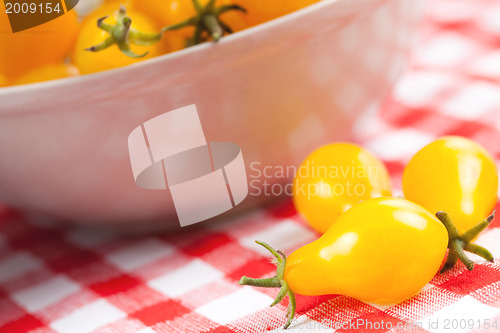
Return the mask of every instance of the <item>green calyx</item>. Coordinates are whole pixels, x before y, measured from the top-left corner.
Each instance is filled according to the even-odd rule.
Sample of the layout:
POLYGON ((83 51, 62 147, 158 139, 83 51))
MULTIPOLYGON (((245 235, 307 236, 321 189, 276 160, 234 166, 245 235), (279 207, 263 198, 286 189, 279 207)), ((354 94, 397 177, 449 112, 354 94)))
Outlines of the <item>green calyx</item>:
POLYGON ((121 5, 118 13, 116 25, 111 25, 104 22, 107 16, 98 19, 97 26, 108 33, 109 37, 101 43, 86 49, 87 51, 98 52, 108 48, 109 47, 116 44, 122 53, 129 57, 136 58, 140 58, 145 56, 150 52, 146 52, 142 54, 135 54, 130 48, 130 44, 145 46, 153 45, 162 39, 162 33, 157 33, 159 34, 141 32, 131 27, 132 21, 130 17, 126 16, 126 8, 122 5, 121 5))
POLYGON ((435 214, 440 221, 444 224, 448 232, 449 238, 448 246, 449 250, 448 256, 445 264, 441 271, 441 274, 453 267, 459 259, 470 271, 474 268, 474 263, 466 255, 464 251, 470 252, 480 256, 488 261, 493 261, 494 259, 491 253, 485 248, 471 242, 493 221, 496 212, 494 212, 482 221, 464 233, 460 235, 450 217, 446 212, 441 211, 435 214))
POLYGON ((191 0, 196 11, 196 15, 182 22, 163 28, 162 32, 181 29, 190 26, 194 26, 195 30, 192 38, 188 40, 188 46, 196 45, 206 41, 210 38, 215 42, 219 41, 222 36, 227 33, 229 34, 233 32, 231 28, 220 19, 220 15, 226 12, 234 10, 247 13, 243 7, 235 4, 225 5, 217 7, 215 5, 216 0, 211 0, 203 7, 198 0, 191 0))
POLYGON ((277 267, 277 271, 275 276, 271 278, 261 279, 256 279, 243 276, 239 281, 239 285, 247 285, 259 287, 274 288, 281 288, 276 298, 270 306, 274 306, 282 301, 287 294, 290 300, 286 315, 287 319, 284 329, 289 327, 295 314, 296 306, 296 302, 294 293, 290 289, 287 282, 283 279, 284 272, 286 265, 286 256, 283 252, 275 250, 267 244, 257 240, 256 243, 264 247, 271 252, 275 258, 277 267))

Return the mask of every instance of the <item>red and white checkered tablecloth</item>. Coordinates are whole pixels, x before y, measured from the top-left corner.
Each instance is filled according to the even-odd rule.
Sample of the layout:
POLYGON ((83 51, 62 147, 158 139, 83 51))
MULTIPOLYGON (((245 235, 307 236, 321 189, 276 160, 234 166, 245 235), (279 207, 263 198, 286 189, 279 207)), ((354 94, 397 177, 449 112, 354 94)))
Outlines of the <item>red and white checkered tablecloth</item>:
MULTIPOLYGON (((17 213, 0 208, 0 332, 59 332, 63 333, 106 332, 176 333, 193 332, 281 332, 287 300, 274 307, 269 307, 277 291, 238 286, 240 276, 265 277, 273 275, 275 270, 267 253, 252 242, 257 239, 288 252, 318 237, 296 214, 291 203, 287 201, 271 208, 257 210, 222 224, 204 224, 187 232, 130 238, 118 238, 106 233, 69 227, 64 228, 27 221, 17 213)), ((428 2, 422 41, 416 50, 412 65, 383 106, 378 116, 354 139, 370 149, 386 162, 398 189, 404 164, 421 147, 435 138, 447 134, 467 136, 483 145, 499 159, 500 155, 500 2, 495 0, 432 0, 428 2)), ((397 305, 383 306, 368 304, 345 296, 297 297, 298 311, 290 332, 329 332, 374 331, 387 332, 500 332, 500 260, 490 263, 472 255, 478 264, 471 273, 461 264, 447 273, 436 277, 415 297, 397 305)), ((500 222, 496 221, 476 242, 489 248, 496 258, 500 258, 500 222)))

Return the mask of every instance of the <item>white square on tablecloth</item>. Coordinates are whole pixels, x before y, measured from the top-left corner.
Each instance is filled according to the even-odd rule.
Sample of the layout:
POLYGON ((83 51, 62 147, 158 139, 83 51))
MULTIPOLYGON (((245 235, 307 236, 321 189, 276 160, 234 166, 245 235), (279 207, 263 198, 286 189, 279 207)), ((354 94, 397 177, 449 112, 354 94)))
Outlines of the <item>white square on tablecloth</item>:
POLYGON ((156 333, 152 328, 148 327, 145 328, 137 332, 138 333, 156 333))
POLYGON ((271 297, 247 287, 242 287, 241 289, 235 292, 217 299, 200 307, 194 311, 219 324, 225 325, 226 324, 246 316, 262 309, 268 308, 273 301, 271 297))
POLYGON ((459 1, 449 0, 447 1, 433 1, 428 4, 428 14, 432 19, 432 20, 447 24, 454 23, 462 23, 473 19, 478 16, 481 11, 482 6, 478 6, 472 2, 466 1, 459 1))
POLYGON ((0 260, 0 283, 16 278, 20 276, 33 270, 41 268, 43 265, 39 259, 28 253, 24 252, 20 252, 9 256, 6 259, 0 260))
POLYGON ((254 242, 256 240, 263 241, 272 247, 277 250, 294 250, 299 246, 311 241, 319 237, 316 233, 294 221, 291 219, 285 219, 283 222, 275 225, 262 231, 249 235, 240 239, 240 244, 247 248, 265 255, 270 255, 269 251, 254 242))
POLYGON ((431 332, 440 333, 447 333, 451 332, 456 333, 465 332, 484 329, 485 320, 489 320, 490 326, 493 322, 493 319, 500 314, 500 308, 492 307, 482 303, 470 296, 465 296, 453 304, 452 304, 436 312, 429 317, 417 321, 423 324, 423 328, 431 332), (472 329, 465 326, 460 326, 460 320, 470 320, 475 322, 474 326, 472 329), (431 323, 437 323, 437 327, 432 325, 431 323), (448 327, 444 326, 449 322, 448 327), (452 326, 455 322, 457 326, 452 326))
POLYGON ((174 251, 173 247, 157 239, 149 239, 147 240, 141 241, 132 245, 121 248, 107 255, 107 260, 114 264, 116 266, 126 271, 133 271, 138 268, 159 260, 166 256, 171 255, 174 251))
POLYGON ((14 293, 10 296, 14 301, 30 312, 36 312, 50 305, 54 304, 68 296, 80 291, 80 286, 76 283, 65 276, 58 275, 31 287, 23 289, 14 293))
POLYGON ((458 66, 478 50, 478 45, 472 39, 464 37, 464 35, 450 32, 444 32, 435 35, 419 48, 416 51, 415 61, 417 64, 428 65, 433 67, 440 66, 451 68, 458 66))
POLYGON ((488 6, 488 10, 485 11, 484 15, 478 16, 477 19, 477 24, 483 29, 489 33, 495 35, 500 35, 500 20, 498 19, 500 16, 500 6, 488 6))
POLYGON ((496 78, 500 78, 500 50, 494 50, 484 55, 473 61, 468 71, 476 75, 489 77, 496 78))
POLYGON ((175 297, 222 278, 223 277, 223 273, 212 266, 199 259, 195 259, 188 264, 173 271, 146 282, 150 287, 169 297, 175 297))
POLYGON ((122 318, 126 317, 127 314, 112 305, 104 299, 99 299, 76 310, 70 314, 55 321, 50 324, 51 328, 60 333, 89 333, 105 325, 107 325, 122 318))
POLYGON ((469 84, 455 93, 452 97, 445 101, 438 109, 440 111, 444 114, 454 117, 467 120, 473 120, 478 119, 487 112, 500 108, 500 88, 494 84, 483 82, 475 82, 469 84))
POLYGON ((389 131, 388 133, 379 135, 378 137, 371 140, 366 145, 367 149, 383 160, 396 160, 394 161, 408 160, 418 151, 433 140, 435 137, 428 133, 412 129, 404 129, 400 130, 389 131))
POLYGON ((416 71, 406 75, 396 84, 394 91, 394 96, 398 101, 407 106, 414 107, 422 107, 427 105, 442 91, 447 88, 452 86, 456 81, 456 77, 453 75, 443 73, 439 73, 431 71, 416 71))

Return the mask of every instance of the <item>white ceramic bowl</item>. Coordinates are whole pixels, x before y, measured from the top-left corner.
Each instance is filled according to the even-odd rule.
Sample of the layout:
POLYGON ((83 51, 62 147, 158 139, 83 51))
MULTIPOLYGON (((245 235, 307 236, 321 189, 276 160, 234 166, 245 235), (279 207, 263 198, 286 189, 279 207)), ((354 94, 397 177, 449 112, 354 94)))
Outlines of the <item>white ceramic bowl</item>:
MULTIPOLYGON (((325 143, 346 138, 369 111, 377 107, 404 68, 421 13, 421 0, 323 0, 316 4, 267 23, 227 37, 217 44, 209 43, 119 69, 85 76, 42 83, 0 89, 0 202, 25 212, 49 216, 76 222, 125 226, 156 222, 173 225, 176 221, 172 200, 167 191, 143 190, 134 183, 128 154, 127 139, 130 132, 143 122, 173 109, 196 103, 207 140, 232 142, 241 146, 249 178, 261 180, 255 166, 296 166, 313 149, 325 143)), ((250 205, 257 199, 251 190, 243 205, 250 205)), ((285 182, 289 180, 272 176, 270 182, 285 182)))

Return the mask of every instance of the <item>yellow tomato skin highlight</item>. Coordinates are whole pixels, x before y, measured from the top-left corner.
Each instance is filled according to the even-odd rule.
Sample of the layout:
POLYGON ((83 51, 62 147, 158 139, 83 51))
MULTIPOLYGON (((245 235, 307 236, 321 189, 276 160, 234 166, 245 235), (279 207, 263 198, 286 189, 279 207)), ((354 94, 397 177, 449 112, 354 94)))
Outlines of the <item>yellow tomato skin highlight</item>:
POLYGON ((415 294, 430 281, 437 272, 445 255, 448 242, 447 230, 437 218, 421 207, 405 199, 385 197, 366 200, 354 206, 339 217, 326 233, 315 241, 296 250, 288 256, 284 274, 284 278, 293 292, 304 295, 342 294, 366 301, 384 304, 401 302, 415 294))
POLYGON ((373 197, 390 196, 392 188, 389 175, 383 163, 367 150, 354 144, 346 143, 335 143, 319 148, 308 156, 298 169, 293 185, 293 201, 297 210, 315 230, 323 234, 344 211, 360 201, 373 197))
MULTIPOLYGON (((149 54, 141 58, 131 58, 125 55, 114 45, 104 50, 97 52, 90 52, 85 49, 102 42, 109 37, 108 33, 97 27, 97 19, 107 15, 110 16, 104 21, 112 25, 116 24, 116 17, 121 2, 112 2, 106 4, 84 19, 72 56, 72 60, 82 74, 87 74, 125 66, 166 53, 168 49, 167 43, 163 40, 151 46, 147 46, 131 45, 131 49, 139 55, 149 50, 149 54)), ((131 18, 132 22, 131 27, 143 32, 150 33, 160 33, 161 27, 148 17, 139 12, 131 10, 127 10, 127 16, 131 18)))
POLYGON ((0 0, 0 72, 7 77, 9 81, 13 81, 17 79, 22 75, 40 66, 61 62, 69 55, 74 44, 79 28, 77 17, 73 10, 53 20, 38 26, 22 31, 16 33, 12 33, 6 12, 4 2, 0 0))
POLYGON ((439 139, 426 146, 415 155, 404 170, 403 179, 403 190, 406 198, 424 207, 432 213, 443 211, 447 212, 461 234, 488 216, 493 210, 497 200, 498 180, 497 168, 493 159, 485 149, 476 143, 466 138, 457 136, 448 136, 439 139))

